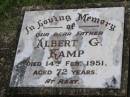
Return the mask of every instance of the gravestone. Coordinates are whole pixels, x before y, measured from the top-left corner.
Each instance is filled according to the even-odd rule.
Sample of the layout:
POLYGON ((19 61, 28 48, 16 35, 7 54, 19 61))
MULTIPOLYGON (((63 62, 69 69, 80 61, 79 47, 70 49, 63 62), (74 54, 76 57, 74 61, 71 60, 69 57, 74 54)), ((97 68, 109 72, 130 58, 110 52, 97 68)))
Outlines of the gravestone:
POLYGON ((125 83, 123 80, 125 74, 123 69, 127 70, 127 65, 123 61, 123 53, 126 53, 123 49, 124 30, 125 8, 123 7, 107 7, 105 8, 90 8, 70 9, 56 10, 58 9, 53 10, 29 11, 25 11, 24 17, 21 30, 17 49, 12 73, 10 83, 10 87, 16 90, 19 94, 23 94, 50 95, 106 95, 119 96, 126 95, 126 90, 125 83))

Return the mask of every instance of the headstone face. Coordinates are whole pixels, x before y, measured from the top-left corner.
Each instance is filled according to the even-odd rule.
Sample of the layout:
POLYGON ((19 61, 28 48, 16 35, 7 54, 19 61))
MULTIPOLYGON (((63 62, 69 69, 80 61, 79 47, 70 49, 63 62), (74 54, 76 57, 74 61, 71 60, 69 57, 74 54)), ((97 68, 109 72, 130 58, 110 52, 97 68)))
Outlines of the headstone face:
POLYGON ((26 11, 24 17, 20 36, 15 58, 14 65, 10 82, 11 87, 48 87, 57 88, 55 87, 62 88, 94 88, 92 89, 98 88, 105 89, 103 88, 119 89, 121 88, 122 66, 123 41, 124 29, 124 7, 109 7, 107 8, 93 8, 75 9, 55 10, 33 11, 26 11))

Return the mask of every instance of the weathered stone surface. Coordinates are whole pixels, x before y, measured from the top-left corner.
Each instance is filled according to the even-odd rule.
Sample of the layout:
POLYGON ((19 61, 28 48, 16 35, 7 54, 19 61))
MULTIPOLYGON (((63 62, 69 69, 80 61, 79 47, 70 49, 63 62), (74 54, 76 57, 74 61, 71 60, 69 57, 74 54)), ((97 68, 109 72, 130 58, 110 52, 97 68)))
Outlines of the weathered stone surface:
POLYGON ((29 11, 25 12, 24 18, 21 31, 19 42, 16 54, 14 66, 12 73, 12 76, 10 84, 11 87, 54 87, 85 88, 116 88, 120 89, 121 81, 122 55, 124 28, 124 7, 111 7, 107 8, 90 8, 82 9, 56 10, 34 11, 29 11), (28 28, 33 26, 33 30, 28 28), (69 28, 70 25, 74 26, 71 28, 69 28), (116 16, 118 12, 118 17, 116 16), (73 66, 71 65, 73 61, 73 66), (55 52, 51 50, 55 50, 55 52))
MULTIPOLYGON (((13 21, 10 20, 10 21, 9 25, 3 27, 7 28, 8 29, 4 29, 0 31, 2 33, 0 37, 0 48, 1 46, 0 51, 0 66, 2 66, 0 73, 0 81, 1 79, 0 88, 0 97, 5 97, 9 95, 9 97, 12 95, 12 97, 13 97, 18 93, 18 89, 17 88, 13 91, 9 91, 9 84, 10 76, 13 64, 16 48, 17 43, 15 42, 17 41, 16 37, 17 31, 20 32, 17 29, 17 24, 19 24, 20 20, 20 16, 17 15, 19 15, 21 14, 17 14, 13 16, 17 16, 17 19, 13 19, 13 21)), ((126 9, 126 13, 127 19, 126 17, 126 22, 127 28, 126 26, 126 31, 129 32, 130 26, 130 14, 127 14, 130 13, 130 10, 128 13, 128 10, 126 9)), ((123 69, 123 71, 126 71, 124 75, 126 76, 126 77, 122 79, 125 83, 126 82, 124 86, 122 87, 125 88, 121 91, 118 92, 120 93, 122 92, 123 94, 126 93, 127 79, 127 73, 129 72, 123 69)), ((25 91, 27 90, 22 90, 21 94, 19 91, 20 96, 19 94, 20 97, 26 96, 24 94, 28 93, 25 91)), ((105 90, 101 92, 105 92, 110 94, 110 93, 114 93, 115 90, 112 90, 109 92, 107 90, 105 90)), ((129 48, 124 49, 127 50, 127 51, 124 56, 129 56, 129 48)), ((129 46, 129 42, 128 39, 126 39, 127 43, 126 45, 125 43, 125 48, 128 44, 129 46)), ((130 37, 130 36, 128 32, 126 36, 125 34, 125 38, 130 37)), ((99 91, 95 91, 95 93, 98 95, 96 96, 100 95, 99 91)), ((32 96, 33 88, 31 93, 30 91, 28 94, 32 96)), ((49 92, 46 90, 45 89, 44 94, 46 94, 49 92)), ((51 90, 54 91, 60 94, 58 90, 51 90)), ((112 3, 113 4, 108 4, 107 6, 109 5, 114 6, 116 5, 112 3)), ((97 6, 101 6, 102 4, 99 3, 97 6)), ((43 94, 42 90, 40 93, 41 94, 43 94)), ((117 94, 118 93, 115 93, 115 97, 117 94)), ((4 22, 9 22, 9 20, 7 21, 4 22)), ((29 8, 25 8, 23 9, 27 9, 29 8)), ((35 91, 34 89, 34 93, 35 95, 35 91)), ((92 90, 88 91, 88 92, 92 92, 90 91, 92 90)), ((104 7, 105 5, 103 3, 104 7)), ((130 6, 127 6, 126 8, 128 7, 130 6)), ((18 13, 20 11, 19 9, 18 13)), ((128 59, 125 60, 128 61, 128 59)), ((128 93, 130 93, 129 90, 128 93)), ((128 68, 127 66, 126 68, 128 68)), ((69 89, 68 91, 70 91, 69 89)), ((73 91, 72 89, 71 91, 73 91)), ((108 97, 110 97, 109 95, 108 97)), ((75 5, 74 6, 75 8, 75 5)))

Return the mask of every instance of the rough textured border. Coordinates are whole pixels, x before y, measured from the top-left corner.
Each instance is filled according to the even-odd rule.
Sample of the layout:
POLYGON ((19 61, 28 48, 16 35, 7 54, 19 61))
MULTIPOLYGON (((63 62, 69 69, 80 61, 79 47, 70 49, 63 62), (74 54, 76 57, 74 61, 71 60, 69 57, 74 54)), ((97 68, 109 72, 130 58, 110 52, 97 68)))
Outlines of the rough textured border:
MULTIPOLYGON (((37 88, 28 88, 30 87, 22 88, 23 87, 17 88, 10 88, 10 94, 17 95, 27 95, 31 96, 42 95, 61 95, 80 96, 82 95, 91 97, 89 96, 99 97, 97 96, 114 97, 125 97, 127 96, 127 92, 128 74, 129 56, 129 50, 130 32, 128 32, 128 24, 130 25, 128 22, 128 10, 127 6, 125 2, 120 2, 118 3, 112 2, 110 3, 100 3, 90 4, 74 5, 55 5, 39 6, 35 6, 23 7, 21 11, 21 21, 22 21, 24 14, 25 11, 40 10, 44 10, 49 9, 53 10, 54 9, 64 9, 87 8, 91 8, 108 7, 117 7, 124 6, 125 8, 125 25, 124 32, 123 49, 123 55, 122 70, 121 87, 121 89, 97 89, 99 88, 92 89, 86 88, 87 89, 78 88, 80 89, 70 88, 37 88)), ((22 22, 21 22, 18 33, 18 38, 20 34, 21 25, 22 27, 22 22)), ((12 66, 13 68, 13 63, 12 66)))

